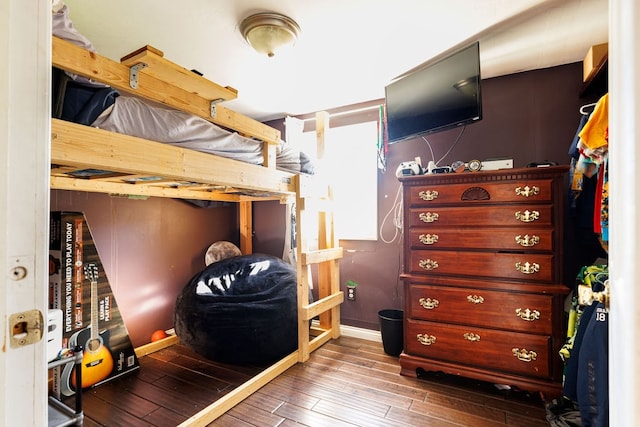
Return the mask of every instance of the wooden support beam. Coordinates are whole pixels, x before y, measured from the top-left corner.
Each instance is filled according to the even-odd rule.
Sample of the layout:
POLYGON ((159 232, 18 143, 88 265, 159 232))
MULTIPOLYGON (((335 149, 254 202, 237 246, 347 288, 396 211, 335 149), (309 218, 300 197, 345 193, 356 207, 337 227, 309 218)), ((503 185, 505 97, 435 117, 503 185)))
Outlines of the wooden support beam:
MULTIPOLYGON (((189 86, 185 89, 159 79, 148 73, 140 73, 138 77, 138 87, 134 90, 130 85, 130 67, 89 51, 57 37, 52 37, 52 62, 54 66, 71 72, 109 85, 119 90, 136 94, 140 96, 195 115, 223 127, 237 131, 241 134, 256 138, 271 144, 278 144, 281 138, 280 131, 236 112, 216 103, 214 116, 212 118, 211 99, 207 99, 189 91, 189 86)), ((193 73, 194 80, 202 78, 193 73)), ((181 74, 180 81, 184 80, 181 74)))
POLYGON ((247 190, 264 191, 282 194, 292 194, 296 191, 293 182, 293 174, 196 151, 150 141, 56 119, 52 119, 51 163, 55 165, 98 169, 129 174, 147 174, 151 176, 157 175, 170 180, 188 181, 221 186, 237 187, 247 190))
POLYGON ((328 330, 313 338, 309 344, 310 353, 316 350, 331 339, 332 339, 332 331, 328 330))
POLYGON ((303 252, 301 261, 303 265, 320 264, 318 263, 327 262, 343 258, 343 248, 339 247, 334 248, 322 249, 313 251, 303 252))
POLYGON ((147 74, 166 82, 174 86, 180 87, 203 98, 210 100, 217 100, 224 101, 236 99, 238 95, 237 90, 230 87, 224 87, 215 83, 196 73, 172 62, 165 58, 162 51, 151 46, 147 45, 121 58, 120 62, 129 68, 139 64, 145 64, 144 68, 140 68, 140 73, 147 74))
POLYGON ((229 410, 291 367, 296 364, 298 357, 297 352, 294 352, 269 367, 243 384, 237 387, 215 402, 181 423, 178 427, 203 427, 208 425, 217 418, 229 410))
POLYGON ((158 341, 149 343, 135 348, 135 353, 138 358, 142 357, 160 350, 176 344, 180 341, 177 335, 171 335, 167 337, 158 341))
POLYGON ((305 314, 304 315, 305 320, 311 320, 316 316, 322 313, 326 312, 330 309, 338 306, 344 302, 344 293, 341 291, 339 291, 316 301, 313 303, 306 306, 304 310, 305 314))
POLYGON ((252 202, 240 202, 238 206, 239 223, 240 233, 240 250, 242 254, 249 254, 253 253, 252 242, 253 227, 252 220, 252 202))
POLYGON ((152 197, 175 198, 232 202, 237 202, 257 199, 262 200, 277 200, 277 198, 260 198, 214 191, 204 191, 180 188, 160 187, 153 185, 137 185, 126 183, 120 183, 104 181, 98 181, 57 176, 50 176, 50 188, 59 190, 80 191, 104 193, 122 196, 131 196, 152 197))

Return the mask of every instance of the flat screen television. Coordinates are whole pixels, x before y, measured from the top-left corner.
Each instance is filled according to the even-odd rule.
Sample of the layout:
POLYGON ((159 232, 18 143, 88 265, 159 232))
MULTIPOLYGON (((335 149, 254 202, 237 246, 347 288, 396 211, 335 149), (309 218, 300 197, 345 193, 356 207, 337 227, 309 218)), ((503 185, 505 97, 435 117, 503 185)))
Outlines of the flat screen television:
POLYGON ((388 84, 385 88, 386 120, 389 144, 479 121, 482 117, 481 84, 479 50, 479 42, 475 42, 388 84))

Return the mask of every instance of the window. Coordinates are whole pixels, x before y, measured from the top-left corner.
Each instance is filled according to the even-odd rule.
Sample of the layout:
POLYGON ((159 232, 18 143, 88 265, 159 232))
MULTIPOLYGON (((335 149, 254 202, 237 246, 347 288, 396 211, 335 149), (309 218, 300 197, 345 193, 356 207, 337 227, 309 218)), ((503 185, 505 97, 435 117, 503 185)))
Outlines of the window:
MULTIPOLYGON (((344 240, 376 240, 378 223, 377 212, 377 151, 378 129, 376 120, 352 125, 331 128, 326 131, 324 159, 318 165, 319 173, 331 183, 333 189, 335 208, 334 226, 337 237, 344 240)), ((298 147, 309 154, 309 150, 305 147, 316 147, 316 135, 314 131, 302 133, 298 147)), ((287 121, 287 140, 290 141, 290 125, 287 121)))

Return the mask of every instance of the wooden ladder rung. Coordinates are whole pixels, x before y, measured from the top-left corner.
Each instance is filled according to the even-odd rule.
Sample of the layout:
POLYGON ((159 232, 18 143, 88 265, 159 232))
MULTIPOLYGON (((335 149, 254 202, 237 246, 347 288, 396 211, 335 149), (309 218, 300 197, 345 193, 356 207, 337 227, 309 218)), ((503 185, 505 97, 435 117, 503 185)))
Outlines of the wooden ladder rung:
POLYGON ((313 338, 309 343, 309 351, 312 352, 316 350, 324 344, 333 338, 333 331, 327 330, 321 333, 313 338))
POLYGON ((341 259, 343 256, 343 247, 333 248, 323 249, 305 252, 302 253, 301 263, 306 266, 308 265, 317 264, 324 262, 341 259))
POLYGON ((310 320, 318 315, 338 306, 344 302, 344 294, 341 290, 337 292, 308 305, 303 307, 304 316, 304 320, 310 320))
POLYGON ((327 198, 308 197, 301 199, 299 203, 301 203, 300 209, 305 210, 316 213, 325 212, 331 212, 335 210, 335 203, 327 198))

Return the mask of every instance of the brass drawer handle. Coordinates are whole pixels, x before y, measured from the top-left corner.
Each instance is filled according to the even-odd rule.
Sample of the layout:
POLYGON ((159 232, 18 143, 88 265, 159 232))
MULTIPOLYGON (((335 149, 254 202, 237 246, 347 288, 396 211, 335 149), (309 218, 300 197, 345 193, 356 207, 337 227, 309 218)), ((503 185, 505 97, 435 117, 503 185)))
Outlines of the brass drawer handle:
POLYGON ((468 332, 463 335, 465 339, 472 342, 476 342, 480 341, 480 335, 473 333, 468 332))
POLYGON ((417 339, 420 344, 427 346, 431 345, 436 342, 436 337, 432 335, 426 334, 417 334, 417 339))
POLYGON ((526 223, 533 222, 539 219, 540 215, 539 211, 531 211, 527 210, 523 212, 519 211, 515 212, 515 218, 520 221, 526 223))
POLYGON ((427 201, 431 201, 436 200, 439 194, 438 191, 433 190, 427 190, 425 191, 420 191, 419 194, 419 198, 422 200, 427 201))
POLYGON ((539 272, 540 268, 539 264, 535 263, 531 263, 527 262, 523 263, 517 262, 515 265, 517 271, 518 271, 524 274, 533 274, 539 272))
POLYGON ((537 353, 533 351, 529 351, 523 348, 524 349, 513 348, 512 351, 513 356, 514 356, 519 360, 524 362, 528 362, 535 361, 537 358, 537 353))
POLYGON ((438 242, 439 236, 436 234, 422 234, 419 236, 419 240, 422 244, 427 245, 432 245, 438 242))
POLYGON ((474 295, 468 295, 466 298, 469 303, 476 304, 480 304, 484 303, 484 299, 482 296, 474 295))
POLYGON ((516 195, 522 196, 527 198, 531 196, 534 196, 539 194, 539 187, 535 186, 531 187, 527 186, 523 187, 517 187, 515 190, 516 195))
POLYGON ((439 219, 439 215, 438 213, 426 212, 421 212, 419 215, 419 219, 423 222, 428 223, 432 223, 438 220, 439 219))
POLYGON ((515 237, 516 244, 517 243, 523 247, 532 247, 539 243, 541 241, 540 240, 539 236, 534 235, 530 236, 529 235, 521 236, 523 235, 519 235, 515 237))
POLYGON ((429 310, 437 308, 439 305, 439 300, 430 298, 420 298, 419 301, 420 306, 421 306, 425 309, 429 309, 429 310))
POLYGON ((540 318, 540 312, 537 310, 531 310, 528 308, 524 310, 520 309, 522 308, 518 308, 514 311, 516 312, 516 316, 523 320, 528 321, 532 321, 539 320, 540 318))
POLYGON ((438 262, 434 260, 428 259, 423 259, 425 260, 420 260, 418 265, 422 268, 429 271, 434 270, 439 267, 438 262))

